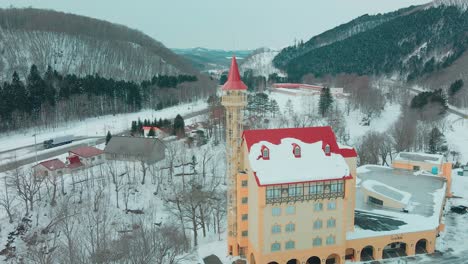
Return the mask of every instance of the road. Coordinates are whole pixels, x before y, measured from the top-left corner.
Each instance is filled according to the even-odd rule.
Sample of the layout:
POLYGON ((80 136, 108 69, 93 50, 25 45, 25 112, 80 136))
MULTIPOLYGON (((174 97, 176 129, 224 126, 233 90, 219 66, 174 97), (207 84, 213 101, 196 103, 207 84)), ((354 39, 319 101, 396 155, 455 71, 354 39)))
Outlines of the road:
MULTIPOLYGON (((86 141, 85 143, 70 145, 72 146, 63 146, 59 147, 55 150, 51 149, 51 150, 45 153, 40 153, 44 148, 42 143, 25 146, 0 152, 0 160, 7 159, 17 159, 11 162, 0 165, 0 173, 6 171, 11 170, 18 167, 35 162, 36 158, 35 156, 25 158, 21 158, 22 155, 33 153, 36 151, 35 146, 38 152, 37 160, 43 160, 66 153, 71 150, 78 147, 83 146, 91 145, 93 146, 101 144, 105 142, 105 137, 90 137, 80 136, 76 137, 75 141, 86 141), (96 139, 91 142, 88 141, 92 139, 96 139)), ((210 109, 205 109, 184 115, 183 116, 184 119, 188 119, 208 113, 210 109)), ((129 135, 129 130, 123 131, 115 135, 129 135)))

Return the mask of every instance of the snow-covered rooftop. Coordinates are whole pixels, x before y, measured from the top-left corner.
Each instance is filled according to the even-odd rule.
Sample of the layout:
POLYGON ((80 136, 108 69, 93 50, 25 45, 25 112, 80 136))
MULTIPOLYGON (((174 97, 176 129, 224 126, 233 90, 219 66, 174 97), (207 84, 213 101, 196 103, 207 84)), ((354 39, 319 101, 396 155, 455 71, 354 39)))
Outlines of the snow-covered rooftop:
POLYGON ((443 155, 433 154, 420 153, 410 152, 401 152, 396 156, 395 160, 403 161, 407 161, 424 162, 435 164, 441 164, 443 160, 443 155))
MULTIPOLYGON (((356 188, 356 206, 355 231, 347 233, 347 239, 350 240, 362 238, 423 231, 436 229, 439 224, 439 218, 445 197, 446 185, 444 178, 434 176, 430 177, 416 174, 411 171, 391 168, 382 166, 368 165, 358 168, 358 179, 362 180, 362 184, 356 188), (377 182, 393 191, 396 190, 400 193, 406 193, 411 195, 408 207, 408 213, 392 209, 380 208, 369 204, 364 200, 363 185, 366 181, 377 182)), ((406 199, 408 195, 403 195, 402 199, 406 199)))
POLYGON ((410 202, 411 194, 407 192, 401 191, 388 185, 382 183, 374 180, 365 180, 361 185, 361 187, 389 198, 395 201, 402 203, 406 205, 410 202))
POLYGON ((325 180, 330 179, 341 179, 350 176, 350 171, 348 166, 342 155, 333 153, 327 156, 323 149, 323 142, 319 141, 314 143, 306 143, 298 139, 292 138, 283 138, 279 144, 274 144, 267 141, 261 141, 256 143, 251 146, 249 154, 249 159, 252 170, 254 171, 260 185, 265 185, 325 180), (294 143, 301 147, 301 157, 295 157, 293 150, 294 143), (269 159, 265 159, 261 158, 262 150, 265 146, 269 149, 269 159))

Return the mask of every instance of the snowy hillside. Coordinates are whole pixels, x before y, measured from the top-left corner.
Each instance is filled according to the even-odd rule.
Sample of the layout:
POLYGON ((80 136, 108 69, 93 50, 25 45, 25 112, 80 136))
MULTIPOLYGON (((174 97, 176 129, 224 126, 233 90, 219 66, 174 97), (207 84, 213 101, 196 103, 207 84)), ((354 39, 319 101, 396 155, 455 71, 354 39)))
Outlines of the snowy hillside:
POLYGON ((458 6, 462 8, 463 10, 467 10, 468 8, 468 2, 465 0, 434 0, 433 4, 436 8, 437 7, 441 5, 452 6, 458 6))
POLYGON ((275 67, 272 62, 274 58, 279 52, 274 50, 266 49, 262 49, 262 50, 255 52, 241 63, 240 68, 241 74, 242 74, 249 69, 253 70, 253 75, 258 76, 265 76, 267 79, 270 74, 276 73, 279 75, 283 75, 280 70, 275 67))
POLYGON ((149 79, 156 73, 171 75, 181 72, 176 68, 166 62, 159 56, 137 44, 128 42, 117 43, 112 41, 98 40, 83 36, 75 36, 62 33, 0 29, 0 48, 3 52, 0 56, 0 65, 1 79, 6 80, 10 79, 15 70, 22 76, 27 76, 31 65, 36 64, 40 69, 44 69, 51 64, 57 71, 67 73, 74 73, 78 75, 90 75, 97 73, 104 77, 120 78, 126 80, 138 80, 149 79))
POLYGON ((160 43, 138 31, 121 26, 98 20, 85 17, 51 11, 31 9, 0 9, 0 15, 3 19, 0 23, 0 80, 10 80, 14 71, 18 72, 20 76, 26 76, 32 64, 36 64, 43 73, 48 64, 62 74, 75 74, 80 76, 97 73, 103 77, 124 80, 147 80, 157 74, 173 75, 181 73, 194 74, 198 73, 187 62, 170 51, 160 43))

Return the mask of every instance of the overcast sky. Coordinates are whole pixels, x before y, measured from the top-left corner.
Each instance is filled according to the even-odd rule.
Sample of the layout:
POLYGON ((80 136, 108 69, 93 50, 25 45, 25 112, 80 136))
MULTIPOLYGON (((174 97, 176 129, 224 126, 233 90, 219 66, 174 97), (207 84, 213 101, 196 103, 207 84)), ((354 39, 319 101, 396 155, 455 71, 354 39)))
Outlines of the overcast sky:
POLYGON ((366 13, 371 14, 381 13, 395 10, 399 8, 426 3, 429 0, 232 0, 228 1, 222 0, 0 0, 0 7, 33 7, 50 9, 88 16, 121 24, 137 29, 164 43, 169 48, 181 48, 200 47, 226 49, 254 49, 260 47, 282 48, 293 43, 295 39, 308 40, 313 36, 366 13))

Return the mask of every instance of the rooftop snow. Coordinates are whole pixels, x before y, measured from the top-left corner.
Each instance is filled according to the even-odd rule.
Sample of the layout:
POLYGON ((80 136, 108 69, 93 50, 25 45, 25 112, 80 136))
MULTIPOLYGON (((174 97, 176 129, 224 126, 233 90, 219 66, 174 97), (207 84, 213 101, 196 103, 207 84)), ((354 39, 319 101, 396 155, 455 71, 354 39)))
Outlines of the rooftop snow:
POLYGON ((382 183, 374 180, 365 180, 361 185, 361 187, 373 192, 380 194, 398 202, 400 202, 404 204, 408 204, 411 197, 411 193, 401 191, 397 189, 382 183))
POLYGON ((333 153, 329 157, 324 153, 322 141, 311 143, 306 143, 300 140, 293 138, 283 138, 280 144, 275 144, 265 141, 261 141, 252 145, 249 154, 249 159, 252 169, 256 174, 260 185, 265 185, 314 181, 333 179, 341 179, 350 175, 350 170, 345 160, 342 155, 333 153), (269 148, 269 160, 264 160, 260 158, 261 154, 261 150, 263 146, 269 148), (293 144, 299 145, 301 149, 301 157, 297 158, 293 155, 293 144))
POLYGON ((439 224, 439 219, 445 197, 446 187, 444 178, 432 176, 416 175, 411 171, 373 165, 367 165, 358 168, 358 179, 362 179, 361 187, 357 186, 356 193, 356 212, 360 213, 356 215, 355 222, 356 227, 355 231, 347 233, 347 239, 350 240, 371 237, 422 231, 433 230, 437 228, 439 224), (411 200, 409 203, 409 212, 405 213, 397 210, 382 208, 377 207, 366 203, 362 190, 362 186, 366 181, 377 182, 383 185, 411 195, 411 200), (379 221, 374 221, 375 218, 379 218, 379 221))
POLYGON ((443 159, 443 155, 433 154, 418 153, 408 152, 400 152, 395 159, 396 160, 403 160, 419 162, 426 162, 434 164, 441 164, 443 159))

